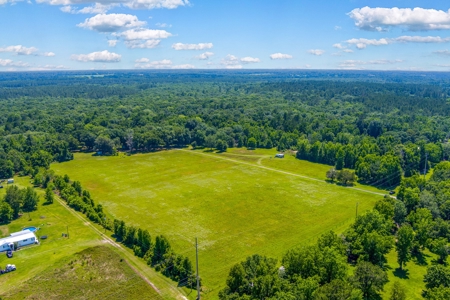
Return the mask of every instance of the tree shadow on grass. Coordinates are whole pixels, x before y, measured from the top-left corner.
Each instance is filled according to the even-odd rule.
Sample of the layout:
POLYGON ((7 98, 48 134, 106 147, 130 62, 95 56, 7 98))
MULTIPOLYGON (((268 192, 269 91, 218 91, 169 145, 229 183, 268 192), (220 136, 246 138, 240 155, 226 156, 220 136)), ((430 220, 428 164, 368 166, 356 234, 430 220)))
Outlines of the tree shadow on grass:
POLYGON ((417 265, 424 266, 428 265, 428 261, 426 260, 431 256, 426 254, 425 254, 419 251, 413 254, 413 262, 417 264, 417 265))
POLYGON ((409 271, 404 269, 396 268, 394 272, 393 271, 394 276, 395 276, 401 279, 409 279, 409 271))

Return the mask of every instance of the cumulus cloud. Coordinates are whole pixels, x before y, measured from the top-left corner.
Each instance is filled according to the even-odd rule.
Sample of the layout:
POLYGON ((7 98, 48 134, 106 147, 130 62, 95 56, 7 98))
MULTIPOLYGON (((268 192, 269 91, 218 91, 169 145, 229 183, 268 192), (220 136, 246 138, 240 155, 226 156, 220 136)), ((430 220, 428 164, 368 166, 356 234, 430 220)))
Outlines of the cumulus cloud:
POLYGON ((121 55, 104 50, 105 51, 94 52, 87 54, 75 54, 71 56, 71 59, 76 61, 85 62, 120 62, 121 60, 121 55))
POLYGON ((212 43, 208 43, 190 44, 176 43, 172 45, 172 48, 176 50, 201 50, 214 48, 212 43))
POLYGON ((108 40, 108 45, 111 47, 115 47, 117 45, 118 41, 119 40, 108 40))
POLYGON ((379 8, 381 7, 373 8, 369 7, 356 8, 347 14, 355 21, 355 25, 362 30, 379 31, 384 31, 391 27, 404 27, 409 30, 414 31, 440 30, 445 29, 450 29, 450 11, 437 10, 433 9, 426 9, 418 7, 413 9, 409 8, 379 8))
POLYGON ((241 65, 230 65, 226 66, 226 69, 241 69, 244 67, 241 65))
POLYGON ((281 59, 292 59, 293 57, 292 55, 279 53, 273 53, 275 54, 271 54, 270 57, 272 60, 281 59))
POLYGON ((255 63, 259 63, 260 61, 260 59, 258 58, 249 57, 245 57, 240 59, 240 62, 246 64, 255 63))
POLYGON ((38 50, 37 48, 33 47, 25 47, 21 45, 12 45, 14 46, 9 46, 2 48, 0 48, 0 52, 9 52, 14 53, 18 55, 36 55, 36 53, 38 50))
POLYGON ((378 46, 391 44, 396 43, 446 43, 450 42, 450 38, 442 38, 439 36, 399 36, 401 37, 393 38, 371 39, 359 38, 355 38, 345 41, 349 44, 354 45, 359 49, 364 49, 368 46, 378 46))
MULTIPOLYGON (((73 4, 88 3, 99 3, 105 5, 109 5, 113 2, 120 4, 129 8, 136 9, 152 9, 161 8, 174 9, 180 6, 185 6, 190 4, 188 0, 115 0, 117 1, 103 0, 94 1, 86 0, 36 0, 37 3, 44 3, 52 5, 60 5, 69 6, 73 4)), ((0 5, 2 2, 6 0, 0 0, 0 5)))
POLYGON ((204 53, 203 53, 195 57, 196 59, 203 60, 207 60, 215 54, 212 52, 206 52, 204 53))
POLYGON ((324 50, 318 49, 312 49, 307 52, 313 55, 320 56, 324 54, 325 52, 324 50))
POLYGON ((383 38, 378 40, 377 39, 373 39, 357 38, 359 39, 354 38, 346 41, 348 44, 352 44, 356 46, 359 49, 364 49, 369 45, 375 46, 384 45, 388 45, 390 42, 386 39, 383 38))
POLYGON ((339 43, 337 43, 333 45, 334 48, 341 49, 345 49, 346 47, 339 43))
POLYGON ((133 49, 151 49, 156 47, 160 44, 160 40, 150 40, 142 41, 136 40, 133 40, 129 41, 125 41, 125 44, 128 48, 133 49))
POLYGON ((221 60, 221 64, 227 66, 235 66, 240 64, 239 59, 239 58, 233 55, 228 54, 225 58, 221 60))
POLYGON ((164 39, 169 37, 173 35, 172 34, 164 30, 142 29, 131 29, 120 33, 114 33, 113 35, 118 37, 122 37, 124 39, 129 41, 134 40, 147 40, 164 39))
POLYGON ((355 60, 347 60, 343 62, 339 65, 339 67, 344 68, 361 68, 361 66, 366 65, 389 65, 394 64, 401 63, 404 61, 402 60, 390 60, 383 59, 379 60, 371 60, 367 61, 355 60))
POLYGON ((3 67, 29 67, 29 64, 21 61, 15 61, 8 59, 0 59, 0 66, 3 67))
POLYGON ((81 9, 79 9, 70 5, 64 6, 60 8, 60 10, 67 13, 76 14, 104 14, 111 9, 120 5, 116 3, 114 4, 107 4, 95 3, 95 4, 91 6, 87 6, 81 9))
POLYGON ((142 26, 147 23, 143 21, 139 21, 137 17, 133 15, 125 14, 99 14, 95 16, 87 19, 84 22, 77 25, 79 27, 85 28, 93 30, 100 32, 113 32, 128 28, 138 27, 142 26))
POLYGON ((159 61, 150 61, 150 59, 146 58, 140 58, 142 59, 137 59, 135 62, 135 68, 144 69, 193 69, 196 67, 190 64, 173 65, 173 64, 171 60, 164 59, 159 61))
POLYGON ((165 23, 156 23, 155 25, 160 28, 171 28, 172 26, 172 25, 165 23))
POLYGON ((439 51, 434 51, 433 54, 435 54, 445 56, 450 56, 450 51, 448 50, 437 50, 439 51))

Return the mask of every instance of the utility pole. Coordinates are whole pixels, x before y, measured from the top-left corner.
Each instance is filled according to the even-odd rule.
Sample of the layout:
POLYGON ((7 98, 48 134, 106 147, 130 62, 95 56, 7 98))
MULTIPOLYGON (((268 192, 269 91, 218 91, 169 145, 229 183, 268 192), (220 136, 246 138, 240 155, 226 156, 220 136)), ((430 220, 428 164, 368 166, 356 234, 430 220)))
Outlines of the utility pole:
POLYGON ((424 179, 426 179, 427 168, 427 164, 428 154, 426 151, 425 155, 425 159, 424 174, 424 179))
POLYGON ((198 242, 196 237, 196 271, 197 287, 197 300, 200 300, 200 288, 199 275, 198 258, 198 242))

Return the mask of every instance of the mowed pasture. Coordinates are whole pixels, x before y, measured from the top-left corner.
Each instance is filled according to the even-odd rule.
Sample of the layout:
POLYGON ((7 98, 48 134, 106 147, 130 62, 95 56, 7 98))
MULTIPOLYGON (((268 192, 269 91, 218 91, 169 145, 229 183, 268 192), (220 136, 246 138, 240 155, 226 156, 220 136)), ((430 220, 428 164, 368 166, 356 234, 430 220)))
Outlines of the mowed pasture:
MULTIPOLYGON (((103 205, 106 212, 112 217, 124 220, 128 225, 135 225, 149 230, 152 235, 162 234, 167 237, 177 252, 189 256, 194 262, 195 256, 194 239, 198 236, 200 269, 206 298, 215 297, 220 289, 224 287, 228 271, 232 265, 255 253, 281 258, 288 249, 311 242, 324 232, 330 230, 341 232, 354 220, 356 206, 359 202, 359 212, 370 209, 381 196, 328 183, 323 180, 309 179, 273 170, 277 165, 271 165, 271 169, 266 169, 255 160, 230 161, 223 156, 191 150, 174 150, 154 153, 105 157, 76 153, 74 161, 51 165, 58 175, 68 174, 72 180, 77 180, 103 205)), ((308 172, 300 167, 303 162, 292 160, 300 165, 296 173, 308 172)), ((311 163, 308 168, 324 167, 311 163)))

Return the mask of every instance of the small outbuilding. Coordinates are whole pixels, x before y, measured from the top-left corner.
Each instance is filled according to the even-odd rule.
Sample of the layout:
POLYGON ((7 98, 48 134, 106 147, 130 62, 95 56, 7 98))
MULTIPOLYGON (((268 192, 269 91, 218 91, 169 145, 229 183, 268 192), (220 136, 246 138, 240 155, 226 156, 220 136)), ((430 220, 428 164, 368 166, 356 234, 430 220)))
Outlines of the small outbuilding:
POLYGON ((275 158, 284 158, 284 154, 283 153, 279 153, 275 155, 275 158))
POLYGON ((15 250, 19 247, 28 246, 26 245, 38 244, 39 242, 37 238, 33 232, 27 229, 19 232, 13 233, 8 237, 0 239, 0 252, 2 252, 10 250, 15 250))
POLYGON ((8 179, 7 182, 7 184, 11 184, 14 183, 14 179, 8 179))

